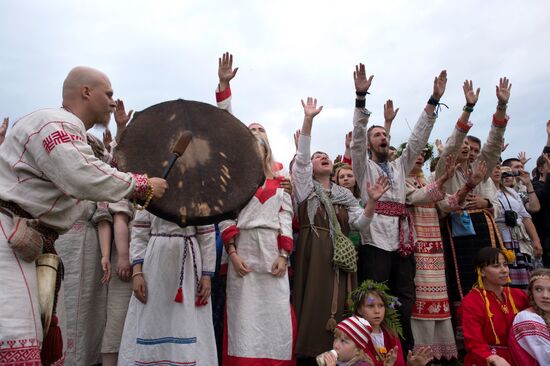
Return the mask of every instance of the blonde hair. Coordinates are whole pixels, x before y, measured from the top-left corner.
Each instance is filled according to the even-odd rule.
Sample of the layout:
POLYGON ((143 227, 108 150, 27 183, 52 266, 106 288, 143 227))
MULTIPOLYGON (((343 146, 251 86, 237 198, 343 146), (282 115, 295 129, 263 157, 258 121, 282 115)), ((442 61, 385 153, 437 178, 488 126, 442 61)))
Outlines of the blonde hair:
POLYGON ((262 160, 264 172, 266 176, 274 177, 275 175, 273 168, 274 161, 273 160, 272 151, 270 147, 269 142, 266 137, 265 139, 259 135, 255 135, 261 152, 263 148, 262 160))

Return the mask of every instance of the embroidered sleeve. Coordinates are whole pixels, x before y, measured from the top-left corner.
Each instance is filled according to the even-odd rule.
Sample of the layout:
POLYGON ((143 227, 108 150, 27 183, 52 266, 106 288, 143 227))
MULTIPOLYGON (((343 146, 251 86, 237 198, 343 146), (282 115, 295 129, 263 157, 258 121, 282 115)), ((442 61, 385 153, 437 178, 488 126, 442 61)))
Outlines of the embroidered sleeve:
POLYGON ((239 234, 239 229, 237 228, 237 224, 235 220, 225 220, 219 223, 219 228, 224 245, 226 245, 235 237, 239 234))
POLYGON ((142 211, 137 211, 132 227, 130 246, 130 260, 133 265, 144 262, 144 259, 151 232, 151 227, 152 215, 143 209, 142 211))
POLYGON ((423 110, 409 138, 406 146, 401 156, 398 158, 403 166, 404 172, 409 172, 413 167, 419 154, 420 154, 425 147, 436 120, 437 117, 434 115, 430 116, 423 110))
POLYGON ((515 317, 512 329, 513 336, 522 348, 541 365, 550 365, 550 333, 543 319, 527 311, 522 311, 515 317))
POLYGON ((445 143, 444 149, 436 166, 435 176, 435 180, 439 179, 445 172, 445 165, 446 157, 451 154, 456 155, 462 145, 463 141, 472 125, 471 123, 463 124, 459 121, 456 126, 451 135, 445 143))
POLYGON ((82 130, 83 128, 70 122, 56 121, 46 124, 34 133, 25 146, 35 159, 41 170, 41 178, 51 180, 61 191, 70 196, 84 200, 117 202, 126 197, 133 191, 135 183, 130 175, 117 170, 95 157, 90 146, 86 142, 86 137, 82 130))
POLYGON ((491 175, 494 168, 499 162, 500 157, 502 153, 503 139, 506 126, 507 119, 502 123, 498 123, 493 118, 493 123, 490 130, 487 138, 487 142, 482 147, 479 155, 474 164, 475 165, 482 161, 487 161, 487 173, 485 179, 488 179, 491 175))
POLYGON ((216 90, 216 93, 215 93, 217 105, 220 109, 223 109, 227 111, 232 114, 232 102, 231 104, 232 96, 230 86, 228 85, 229 86, 222 91, 219 90, 219 86, 216 90))
POLYGON ((214 225, 207 225, 203 226, 196 226, 196 234, 199 245, 201 255, 202 267, 202 276, 208 276, 213 277, 215 273, 216 259, 216 238, 214 225))

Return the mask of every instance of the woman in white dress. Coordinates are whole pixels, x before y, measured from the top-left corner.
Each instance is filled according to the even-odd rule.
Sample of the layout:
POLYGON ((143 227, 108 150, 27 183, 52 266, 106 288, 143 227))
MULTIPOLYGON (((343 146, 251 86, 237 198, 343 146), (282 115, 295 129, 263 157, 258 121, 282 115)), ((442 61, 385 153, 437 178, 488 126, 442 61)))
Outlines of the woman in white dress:
POLYGON ((139 211, 135 216, 130 247, 130 255, 133 267, 132 277, 134 293, 131 299, 125 323, 119 355, 119 365, 200 365, 209 366, 218 365, 210 299, 211 278, 214 274, 216 255, 214 225, 181 227, 157 217, 146 211, 139 211))
POLYGON ((260 364, 264 366, 274 365, 281 366, 294 365, 293 348, 296 332, 290 301, 290 292, 287 267, 288 256, 292 249, 292 209, 291 196, 280 186, 281 178, 275 178, 270 148, 267 141, 258 136, 259 147, 263 155, 264 172, 266 179, 264 184, 241 211, 237 220, 227 220, 220 223, 220 230, 231 263, 228 267, 226 307, 226 325, 224 331, 223 365, 227 366, 260 364))

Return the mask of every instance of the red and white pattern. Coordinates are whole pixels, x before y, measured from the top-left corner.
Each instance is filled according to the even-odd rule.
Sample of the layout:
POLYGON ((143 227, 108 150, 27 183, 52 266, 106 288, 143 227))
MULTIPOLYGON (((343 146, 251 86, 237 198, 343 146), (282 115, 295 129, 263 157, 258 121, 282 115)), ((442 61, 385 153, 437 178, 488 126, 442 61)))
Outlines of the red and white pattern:
POLYGON ((372 328, 370 324, 366 319, 360 318, 356 316, 352 316, 344 320, 338 324, 336 328, 340 330, 350 337, 363 351, 367 352, 367 346, 369 342, 370 334, 372 332, 372 328))
POLYGON ((0 365, 5 366, 41 366, 40 353, 40 342, 36 339, 19 339, 17 340, 8 340, 0 341, 0 365))
POLYGON ((53 132, 45 138, 43 139, 42 144, 46 152, 49 154, 57 145, 77 140, 79 141, 83 141, 83 138, 75 134, 71 134, 63 130, 58 130, 53 132))

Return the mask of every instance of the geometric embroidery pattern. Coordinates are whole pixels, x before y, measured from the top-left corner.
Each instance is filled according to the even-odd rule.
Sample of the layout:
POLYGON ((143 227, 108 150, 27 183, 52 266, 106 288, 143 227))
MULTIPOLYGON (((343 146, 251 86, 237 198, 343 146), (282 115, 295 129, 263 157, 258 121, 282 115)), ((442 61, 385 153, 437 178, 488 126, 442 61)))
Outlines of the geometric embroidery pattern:
POLYGON ((5 366, 41 366, 40 353, 40 349, 39 342, 35 339, 22 339, 16 340, 0 341, 0 365, 5 366))
POLYGON ((70 134, 63 130, 58 130, 51 133, 50 135, 43 139, 42 144, 46 152, 49 154, 57 145, 69 142, 74 140, 83 141, 83 140, 79 135, 70 134))

